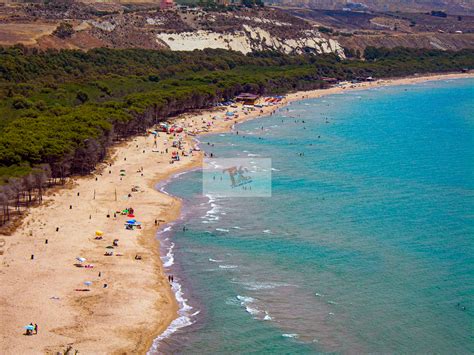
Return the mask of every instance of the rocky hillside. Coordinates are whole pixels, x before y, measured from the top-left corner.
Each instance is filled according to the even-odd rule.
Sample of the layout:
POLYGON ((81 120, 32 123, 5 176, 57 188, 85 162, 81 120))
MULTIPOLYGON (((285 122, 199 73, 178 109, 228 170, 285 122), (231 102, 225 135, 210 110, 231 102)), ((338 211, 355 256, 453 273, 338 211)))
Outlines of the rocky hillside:
POLYGON ((163 11, 155 4, 84 3, 71 0, 58 0, 45 5, 35 4, 0 7, 0 45, 12 45, 18 43, 43 49, 52 48, 88 49, 97 47, 184 50, 211 48, 229 49, 245 53, 264 50, 274 50, 288 54, 312 53, 316 54, 333 53, 341 57, 362 53, 367 46, 392 48, 396 46, 448 50, 458 50, 464 48, 474 48, 474 15, 448 15, 444 17, 434 16, 428 13, 353 11, 266 7, 249 9, 240 7, 227 11, 205 11, 199 8, 180 8, 163 11))
POLYGON ((291 6, 305 7, 315 9, 324 9, 341 10, 345 8, 357 10, 382 11, 396 11, 420 13, 421 12, 429 12, 433 10, 441 10, 446 11, 451 14, 474 14, 474 2, 471 0, 355 0, 351 1, 345 0, 272 0, 272 3, 291 6))
POLYGON ((375 35, 369 35, 341 36, 335 37, 341 46, 355 50, 362 53, 365 48, 370 46, 375 47, 396 48, 394 47, 420 48, 446 50, 459 50, 465 48, 474 48, 474 34, 467 34, 463 35, 435 33, 426 33, 424 34, 415 34, 389 35, 385 34, 375 35))
POLYGON ((242 9, 226 12, 208 12, 196 8, 190 9, 184 8, 165 11, 161 11, 154 5, 87 4, 79 3, 65 4, 56 3, 47 5, 33 5, 0 9, 0 44, 9 45, 17 43, 44 48, 74 48, 87 49, 96 47, 127 48, 137 47, 155 49, 188 50, 210 48, 232 49, 244 53, 260 50, 276 50, 287 54, 309 52, 317 54, 324 53, 334 53, 343 58, 345 52, 336 40, 323 37, 315 27, 306 21, 286 13, 278 9, 242 9))
POLYGON ((390 12, 326 10, 299 8, 280 8, 291 15, 305 20, 317 27, 328 38, 335 40, 345 48, 362 52, 368 46, 393 48, 398 47, 420 48, 450 50, 459 50, 465 48, 474 48, 474 15, 446 15, 446 17, 435 16, 430 13, 390 12))

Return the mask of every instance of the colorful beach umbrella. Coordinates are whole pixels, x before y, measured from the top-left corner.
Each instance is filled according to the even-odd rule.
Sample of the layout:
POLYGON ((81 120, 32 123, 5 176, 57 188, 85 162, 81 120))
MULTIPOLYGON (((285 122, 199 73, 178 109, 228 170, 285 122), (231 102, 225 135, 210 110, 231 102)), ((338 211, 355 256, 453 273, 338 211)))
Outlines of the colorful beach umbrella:
POLYGON ((26 330, 34 330, 34 326, 32 325, 28 325, 24 327, 26 330))

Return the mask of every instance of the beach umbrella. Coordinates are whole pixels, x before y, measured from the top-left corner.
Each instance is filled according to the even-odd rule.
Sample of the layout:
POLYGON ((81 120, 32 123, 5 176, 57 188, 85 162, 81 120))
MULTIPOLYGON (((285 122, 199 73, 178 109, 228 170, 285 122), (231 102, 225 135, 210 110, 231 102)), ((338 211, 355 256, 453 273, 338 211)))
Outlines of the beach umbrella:
POLYGON ((76 257, 76 261, 77 260, 82 263, 86 261, 86 259, 82 257, 76 257))
POLYGON ((125 222, 130 223, 132 224, 136 222, 136 220, 134 219, 132 219, 125 222))
POLYGON ((108 246, 105 248, 110 249, 114 249, 114 247, 112 246, 108 246))
POLYGON ((28 325, 24 327, 26 330, 34 330, 34 326, 32 325, 28 325))
POLYGON ((83 283, 87 286, 91 286, 92 284, 92 282, 90 281, 86 281, 83 283))
POLYGON ((99 230, 98 230, 94 233, 98 236, 102 236, 103 234, 103 232, 99 230))

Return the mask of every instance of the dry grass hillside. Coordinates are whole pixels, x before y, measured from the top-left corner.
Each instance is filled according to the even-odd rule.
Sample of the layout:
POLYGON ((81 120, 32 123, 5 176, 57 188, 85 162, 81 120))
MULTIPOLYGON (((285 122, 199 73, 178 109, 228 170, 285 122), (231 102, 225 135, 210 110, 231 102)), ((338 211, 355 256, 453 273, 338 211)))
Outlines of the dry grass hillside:
POLYGON ((474 15, 451 15, 440 17, 424 13, 400 12, 364 12, 310 9, 306 8, 268 7, 257 9, 240 8, 233 11, 208 11, 189 9, 160 10, 156 1, 124 4, 92 1, 88 3, 63 0, 42 4, 22 4, 0 7, 0 45, 13 45, 18 43, 43 49, 50 48, 88 49, 97 47, 187 50, 209 48, 220 48, 236 50, 245 53, 257 50, 275 50, 290 54, 308 52, 317 53, 335 53, 343 57, 343 48, 362 51, 366 46, 387 47, 408 47, 458 50, 464 48, 474 48, 474 15))

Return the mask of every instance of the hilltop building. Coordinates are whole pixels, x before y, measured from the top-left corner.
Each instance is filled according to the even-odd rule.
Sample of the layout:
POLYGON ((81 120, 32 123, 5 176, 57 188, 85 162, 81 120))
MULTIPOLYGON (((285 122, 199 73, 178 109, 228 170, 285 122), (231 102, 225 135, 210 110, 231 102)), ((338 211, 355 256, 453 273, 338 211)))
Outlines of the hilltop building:
POLYGON ((175 7, 175 5, 174 0, 161 0, 160 3, 160 9, 171 9, 175 7))

